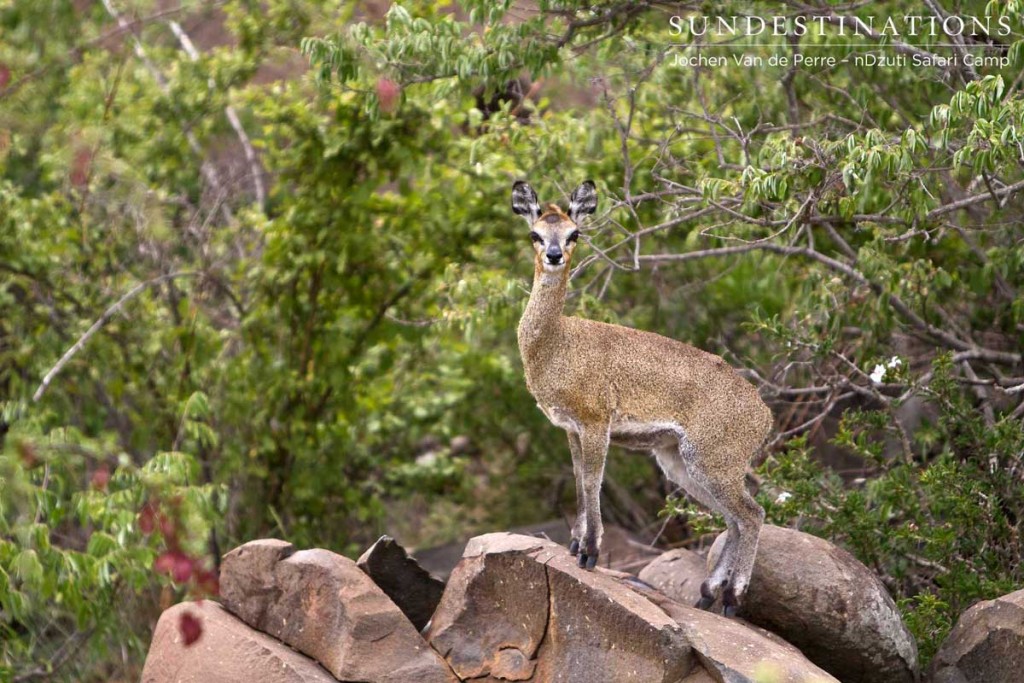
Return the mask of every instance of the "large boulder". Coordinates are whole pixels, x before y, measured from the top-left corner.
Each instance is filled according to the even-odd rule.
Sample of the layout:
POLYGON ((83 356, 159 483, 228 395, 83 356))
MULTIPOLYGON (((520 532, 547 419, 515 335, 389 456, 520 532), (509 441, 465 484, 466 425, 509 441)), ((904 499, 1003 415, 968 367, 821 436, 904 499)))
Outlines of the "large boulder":
POLYGON ((314 661, 265 634, 253 629, 211 600, 200 603, 182 603, 165 610, 158 621, 141 677, 142 683, 256 683, 336 683, 336 679, 314 661), (183 617, 194 620, 200 632, 197 640, 187 645, 180 624, 183 617))
POLYGON ((678 548, 663 553, 641 570, 638 577, 678 603, 685 605, 695 605, 700 598, 700 586, 707 576, 706 559, 696 552, 683 548, 678 548))
POLYGON ((425 570, 390 536, 383 536, 357 560, 357 565, 387 594, 418 630, 422 630, 430 620, 444 590, 444 583, 432 576, 425 570))
POLYGON ((490 534, 470 540, 465 552, 466 559, 457 565, 449 577, 446 588, 426 635, 431 645, 446 658, 456 675, 463 679, 502 675, 508 680, 528 680, 534 673, 536 653, 547 627, 548 591, 546 572, 543 566, 526 558, 529 554, 554 544, 543 539, 510 534, 490 534))
POLYGON ((550 601, 546 638, 538 654, 538 681, 636 681, 642 683, 674 682, 691 671, 696 663, 682 628, 661 609, 615 578, 598 571, 588 571, 578 568, 575 557, 560 547, 539 552, 535 560, 546 566, 550 601))
POLYGON ((377 585, 352 560, 325 550, 317 549, 294 552, 271 564, 270 559, 280 548, 279 542, 253 541, 233 550, 225 556, 221 572, 221 592, 226 607, 253 627, 276 637, 319 662, 339 680, 390 683, 417 681, 425 683, 453 683, 455 679, 445 661, 424 642, 414 626, 377 585))
POLYGON ((681 680, 695 665, 681 628, 656 606, 601 571, 590 572, 577 568, 575 560, 564 547, 546 540, 498 532, 472 539, 449 579, 446 589, 426 637, 439 652, 443 653, 460 679, 489 677, 504 680, 571 681, 610 681, 675 682, 681 680))
MULTIPOLYGON (((918 680, 917 650, 915 641, 903 623, 895 604, 878 577, 846 551, 822 539, 794 530, 764 524, 762 529, 752 578, 740 612, 749 621, 778 635, 794 645, 816 664, 846 683, 911 683, 918 680)), ((716 541, 708 555, 707 566, 713 567, 725 542, 723 533, 716 541)))
POLYGON ((932 683, 1014 683, 1024 680, 1024 589, 992 600, 980 602, 964 612, 934 658, 930 670, 932 683))
POLYGON ((710 679, 719 683, 838 683, 835 678, 811 662, 795 647, 774 634, 738 619, 728 619, 716 614, 672 601, 659 594, 638 588, 683 628, 685 636, 710 679))
POLYGON ((777 638, 739 622, 677 604, 629 575, 609 570, 583 571, 564 547, 543 539, 499 533, 476 537, 467 544, 463 559, 452 573, 426 637, 442 653, 460 678, 492 682, 529 680, 597 683, 627 681, 677 683, 751 683, 770 679, 782 683, 813 683, 836 680, 808 661, 799 651, 777 638))

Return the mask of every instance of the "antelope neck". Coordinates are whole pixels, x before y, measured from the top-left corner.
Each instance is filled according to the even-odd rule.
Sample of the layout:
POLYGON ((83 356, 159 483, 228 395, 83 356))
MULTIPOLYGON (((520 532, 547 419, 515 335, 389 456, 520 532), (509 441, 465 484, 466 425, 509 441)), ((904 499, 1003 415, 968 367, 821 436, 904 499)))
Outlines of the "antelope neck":
POLYGON ((558 334, 566 295, 570 264, 566 262, 558 272, 547 271, 538 257, 535 262, 535 274, 530 297, 520 322, 518 333, 520 350, 524 357, 533 355, 547 344, 557 343, 558 334))

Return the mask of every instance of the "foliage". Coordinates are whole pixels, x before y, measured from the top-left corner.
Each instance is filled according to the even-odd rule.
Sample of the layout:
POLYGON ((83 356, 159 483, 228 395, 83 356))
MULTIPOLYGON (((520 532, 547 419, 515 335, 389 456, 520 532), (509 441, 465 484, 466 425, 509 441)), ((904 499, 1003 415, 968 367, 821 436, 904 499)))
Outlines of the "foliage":
MULTIPOLYGON (((878 572, 899 602, 927 657, 969 603, 1019 587, 1024 319, 1024 257, 1020 245, 1024 112, 1020 3, 962 2, 959 14, 1007 18, 1014 31, 989 42, 948 43, 927 34, 861 38, 880 53, 959 58, 947 66, 858 66, 833 21, 838 13, 903 17, 922 8, 897 0, 855 7, 782 2, 785 14, 824 13, 830 21, 792 40, 765 31, 743 50, 722 46, 722 36, 672 32, 669 16, 774 16, 779 3, 536 2, 401 2, 378 14, 374 4, 235 0, 172 9, 148 1, 81 3, 0 3, 0 585, 1 672, 16 679, 95 680, 135 677, 160 603, 209 590, 217 554, 239 542, 265 534, 353 554, 386 530, 414 547, 570 512, 574 493, 564 437, 544 420, 523 386, 514 331, 531 272, 525 235, 506 207, 511 181, 528 176, 544 198, 559 199, 586 176, 597 181, 603 204, 586 231, 573 283, 572 311, 685 339, 745 368, 777 413, 777 434, 756 477, 770 520, 800 526, 841 543, 878 572), (697 53, 788 56, 789 65, 676 67, 675 59, 697 53), (793 63, 799 53, 836 64, 793 63), (967 64, 966 53, 1006 60, 967 64)), ((605 514, 653 537, 668 489, 648 462, 612 454, 605 514)))

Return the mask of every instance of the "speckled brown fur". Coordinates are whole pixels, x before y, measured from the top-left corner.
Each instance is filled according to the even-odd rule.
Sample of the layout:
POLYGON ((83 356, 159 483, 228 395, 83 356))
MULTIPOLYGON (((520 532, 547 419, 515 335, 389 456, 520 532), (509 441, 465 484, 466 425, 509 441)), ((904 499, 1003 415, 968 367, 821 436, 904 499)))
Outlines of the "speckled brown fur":
POLYGON ((547 417, 568 432, 580 508, 573 534, 572 550, 578 550, 581 566, 594 566, 602 532, 599 495, 608 443, 653 453, 667 476, 703 505, 723 514, 729 526, 727 547, 702 589, 705 608, 721 594, 727 608, 734 607, 749 583, 763 512, 743 486, 745 472, 750 460, 763 444, 772 426, 772 415, 754 387, 717 356, 678 341, 648 332, 562 315, 579 220, 597 206, 593 185, 587 182, 574 192, 568 215, 552 204, 543 214, 530 186, 518 182, 513 191, 513 208, 531 224, 535 250, 535 272, 532 291, 517 332, 528 387, 547 417))

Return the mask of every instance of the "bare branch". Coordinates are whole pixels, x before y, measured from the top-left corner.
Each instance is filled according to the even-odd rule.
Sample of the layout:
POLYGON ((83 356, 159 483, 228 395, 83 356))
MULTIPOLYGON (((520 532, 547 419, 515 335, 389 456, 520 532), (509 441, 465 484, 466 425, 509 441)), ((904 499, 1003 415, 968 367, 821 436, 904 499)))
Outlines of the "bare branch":
MULTIPOLYGON (((190 148, 201 160, 201 173, 212 188, 221 196, 228 196, 219 174, 213 164, 206 160, 203 150, 196 136, 187 123, 182 122, 183 131, 190 148)), ((170 96, 170 88, 166 79, 157 67, 149 58, 138 36, 132 31, 133 49, 136 55, 143 63, 154 78, 161 90, 166 96, 170 96)), ((120 27, 126 31, 131 31, 132 23, 123 17, 114 7, 111 0, 102 0, 104 6, 111 17, 115 19, 120 27)), ((234 223, 234 217, 226 202, 220 204, 221 212, 228 223, 234 223)))
POLYGON ((941 206, 929 212, 926 216, 927 219, 933 219, 952 212, 962 208, 986 201, 996 197, 1003 197, 1024 189, 1024 180, 995 190, 982 192, 941 206))
POLYGON ((977 353, 979 358, 992 362, 1015 365, 1021 363, 1022 358, 1021 354, 983 348, 962 340, 948 332, 932 325, 915 313, 900 299, 894 294, 886 293, 881 285, 872 281, 852 267, 835 259, 805 247, 788 246, 769 243, 755 243, 740 246, 719 248, 676 254, 639 255, 639 260, 653 263, 666 262, 680 262, 705 258, 740 254, 756 250, 762 250, 780 254, 802 256, 819 262, 861 284, 868 286, 878 294, 887 294, 888 303, 906 320, 919 330, 949 347, 961 351, 969 351, 977 353))
POLYGON ((197 276, 199 273, 191 271, 183 271, 163 275, 139 284, 132 289, 106 310, 75 343, 65 353, 56 364, 47 372, 33 396, 33 401, 38 402, 52 381, 77 352, 81 350, 88 341, 94 335, 128 302, 148 287, 176 278, 197 276))
MULTIPOLYGON (((225 115, 236 134, 243 148, 245 156, 250 168, 250 174, 252 178, 256 200, 261 209, 265 209, 265 191, 262 178, 262 169, 260 165, 254 148, 233 105, 229 104, 225 108, 225 115)), ((188 35, 177 21, 171 20, 167 23, 178 39, 182 47, 193 61, 198 61, 199 54, 188 35)), ((213 91, 215 84, 213 77, 208 80, 209 88, 213 91)))

